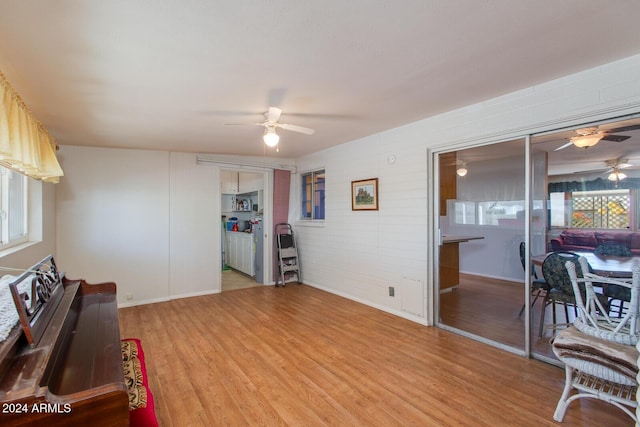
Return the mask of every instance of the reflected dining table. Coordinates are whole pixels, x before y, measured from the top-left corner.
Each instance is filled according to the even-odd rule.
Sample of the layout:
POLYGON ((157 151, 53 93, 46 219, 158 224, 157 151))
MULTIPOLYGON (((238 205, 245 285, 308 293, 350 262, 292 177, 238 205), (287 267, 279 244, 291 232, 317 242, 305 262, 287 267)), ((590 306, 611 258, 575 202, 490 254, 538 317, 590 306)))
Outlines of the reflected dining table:
MULTIPOLYGON (((594 273, 605 277, 622 278, 632 278, 632 270, 634 261, 640 257, 600 256, 592 252, 572 251, 572 253, 585 257, 594 273)), ((544 254, 531 257, 534 265, 542 266, 545 259, 549 254, 544 254)))

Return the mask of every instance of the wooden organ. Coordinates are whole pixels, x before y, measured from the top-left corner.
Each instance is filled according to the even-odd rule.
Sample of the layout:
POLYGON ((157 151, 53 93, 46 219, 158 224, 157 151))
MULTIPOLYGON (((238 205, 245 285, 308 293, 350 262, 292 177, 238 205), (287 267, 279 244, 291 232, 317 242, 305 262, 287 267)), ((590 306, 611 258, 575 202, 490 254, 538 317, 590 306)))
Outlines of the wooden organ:
POLYGON ((43 425, 52 426, 89 425, 94 426, 129 426, 129 400, 123 372, 115 283, 89 284, 83 280, 69 280, 59 272, 52 256, 48 256, 18 277, 9 284, 11 295, 18 312, 19 322, 0 345, 0 425, 43 425))

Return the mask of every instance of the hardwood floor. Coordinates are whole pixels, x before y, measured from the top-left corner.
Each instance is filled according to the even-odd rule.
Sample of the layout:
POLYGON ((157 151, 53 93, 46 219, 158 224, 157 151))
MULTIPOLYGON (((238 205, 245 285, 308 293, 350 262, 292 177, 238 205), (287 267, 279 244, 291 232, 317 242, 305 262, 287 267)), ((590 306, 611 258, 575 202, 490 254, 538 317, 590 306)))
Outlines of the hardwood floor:
MULTIPOLYGON (((533 426, 556 425, 552 416, 564 382, 564 372, 560 368, 511 354, 435 327, 426 327, 306 285, 289 284, 285 287, 262 286, 217 294, 120 309, 121 335, 141 338, 145 350, 150 387, 155 397, 157 415, 161 426, 264 425, 317 426, 333 425, 346 426, 436 426, 533 426)), ((633 425, 630 418, 617 409, 602 402, 582 399, 569 407, 563 426, 633 425)))
POLYGON ((222 270, 222 292, 259 286, 264 286, 261 284, 256 282, 254 277, 251 277, 247 275, 232 269, 222 270))
MULTIPOLYGON (((460 284, 453 291, 442 293, 440 297, 441 309, 441 323, 490 339, 515 348, 524 349, 524 340, 525 316, 519 314, 523 304, 523 286, 516 283, 465 274, 460 274, 460 284)), ((542 338, 538 338, 541 309, 543 301, 540 297, 533 307, 531 327, 532 331, 532 349, 535 353, 556 359, 551 349, 550 340, 554 334, 553 329, 544 328, 542 338)), ((564 322, 565 314, 561 306, 556 306, 556 314, 559 322, 564 322)), ((548 306, 545 313, 545 323, 551 323, 552 314, 552 306, 548 306)), ((570 320, 573 320, 573 311, 569 310, 570 320)))

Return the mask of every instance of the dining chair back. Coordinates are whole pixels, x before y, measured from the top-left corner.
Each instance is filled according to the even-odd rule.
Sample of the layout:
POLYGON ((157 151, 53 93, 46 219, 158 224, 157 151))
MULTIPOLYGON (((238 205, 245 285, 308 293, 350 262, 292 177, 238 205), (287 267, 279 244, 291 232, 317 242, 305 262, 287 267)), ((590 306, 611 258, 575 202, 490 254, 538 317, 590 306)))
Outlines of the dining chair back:
POLYGON ((632 251, 626 246, 620 243, 616 242, 605 242, 598 245, 594 250, 594 254, 601 256, 612 256, 629 257, 633 256, 632 251))
MULTIPOLYGON (((571 280, 565 266, 567 261, 571 261, 576 265, 580 256, 572 252, 553 252, 546 257, 543 263, 542 268, 543 275, 557 299, 561 299, 572 304, 575 302, 571 280)), ((580 267, 577 267, 579 274, 581 274, 580 267)))
MULTIPOLYGON (((544 278, 538 278, 536 271, 535 266, 532 261, 530 265, 531 283, 531 295, 533 298, 531 304, 532 309, 539 297, 543 297, 549 290, 549 286, 544 278)), ((519 246, 519 255, 522 267, 526 273, 526 246, 525 242, 521 242, 519 246)), ((525 309, 525 305, 523 304, 518 316, 521 316, 525 309)))
MULTIPOLYGON (((604 295, 611 301, 618 301, 617 305, 610 304, 610 310, 617 309, 618 317, 622 317, 623 310, 625 303, 630 301, 631 297, 630 289, 622 286, 612 284, 603 288, 604 295)), ((632 251, 626 246, 620 243, 614 242, 605 242, 595 247, 594 254, 605 257, 608 256, 629 257, 633 256, 632 251)))
MULTIPOLYGON (((581 268, 578 264, 579 255, 572 252, 559 251, 549 254, 545 259, 542 265, 542 272, 545 279, 549 285, 550 289, 547 293, 540 318, 539 337, 542 337, 545 326, 544 322, 546 307, 551 305, 552 309, 552 323, 547 326, 554 330, 560 327, 565 327, 571 324, 568 307, 573 307, 574 313, 577 317, 576 300, 570 277, 565 266, 566 262, 570 261, 577 265, 576 269, 577 272, 581 277, 582 273, 581 268), (558 323, 556 317, 556 304, 560 304, 564 307, 565 323, 558 323)), ((605 296, 601 294, 596 295, 603 307, 609 308, 608 300, 605 296)), ((584 294, 584 285, 580 285, 581 292, 584 294)), ((591 271, 590 267, 586 264, 588 271, 591 271)))
POLYGON ((571 287, 571 283, 565 265, 566 261, 572 261, 577 262, 579 256, 571 252, 553 252, 546 257, 542 265, 542 273, 545 280, 548 283, 549 289, 545 296, 544 303, 542 304, 539 325, 539 337, 542 338, 545 327, 545 318, 546 308, 551 306, 552 322, 546 326, 554 330, 560 326, 568 326, 569 322, 569 314, 567 305, 575 305, 575 298, 571 287), (565 317, 565 323, 561 324, 557 323, 556 307, 557 303, 563 306, 565 317))

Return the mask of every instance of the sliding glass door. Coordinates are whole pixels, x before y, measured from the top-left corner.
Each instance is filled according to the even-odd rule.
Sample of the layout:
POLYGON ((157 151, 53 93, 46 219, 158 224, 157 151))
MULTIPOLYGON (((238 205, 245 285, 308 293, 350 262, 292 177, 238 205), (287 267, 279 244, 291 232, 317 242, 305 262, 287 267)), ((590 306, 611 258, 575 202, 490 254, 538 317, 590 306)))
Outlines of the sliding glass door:
MULTIPOLYGON (((521 352, 525 351, 525 327, 526 311, 522 311, 525 293, 524 269, 520 257, 520 246, 527 243, 525 223, 528 210, 525 174, 527 161, 525 138, 440 154, 439 159, 440 200, 438 226, 442 237, 438 255, 439 285, 439 326, 453 329, 521 352)), ((534 209, 543 210, 543 205, 537 203, 534 209)))
POLYGON ((545 290, 535 285, 543 281, 542 263, 549 252, 559 250, 592 251, 600 241, 622 240, 637 257, 640 252, 640 244, 633 240, 640 230, 640 117, 628 117, 623 120, 602 122, 485 145, 436 154, 439 196, 435 231, 440 234, 434 264, 437 308, 436 325, 513 351, 557 363, 549 342, 557 330, 572 322, 575 316, 572 306, 565 311, 563 304, 545 304, 545 290), (586 133, 597 136, 595 145, 583 148, 581 138, 586 133))

